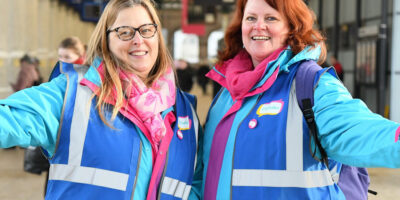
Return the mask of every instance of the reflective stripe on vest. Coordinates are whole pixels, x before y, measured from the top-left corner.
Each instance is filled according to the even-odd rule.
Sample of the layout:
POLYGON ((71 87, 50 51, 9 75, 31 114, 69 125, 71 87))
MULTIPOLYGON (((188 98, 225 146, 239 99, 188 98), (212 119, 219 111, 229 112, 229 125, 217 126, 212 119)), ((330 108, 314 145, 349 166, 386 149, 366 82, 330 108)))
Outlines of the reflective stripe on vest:
POLYGON ((69 151, 68 164, 74 166, 79 166, 81 163, 83 149, 86 135, 89 118, 91 103, 91 98, 92 94, 93 94, 89 88, 78 83, 82 80, 84 74, 82 71, 83 68, 76 68, 78 75, 78 82, 76 94, 76 98, 73 113, 71 125, 70 138, 69 151))
POLYGON ((191 185, 188 185, 184 182, 179 181, 179 180, 168 177, 164 177, 163 184, 161 192, 175 197, 180 198, 184 200, 188 199, 190 193, 191 187, 191 185))
MULTIPOLYGON (((196 147, 198 147, 198 129, 199 121, 196 113, 194 108, 193 107, 191 103, 189 103, 190 107, 192 111, 193 121, 195 133, 196 145, 196 147)), ((195 170, 197 162, 197 153, 195 154, 194 166, 194 170, 195 170)), ((197 148, 196 150, 196 152, 197 152, 197 148)))
MULTIPOLYGON (((183 199, 183 200, 188 199, 190 192, 191 189, 191 185, 187 185, 187 183, 166 176, 162 178, 161 193, 167 194, 175 197, 183 199)), ((189 103, 192 112, 194 129, 196 142, 196 147, 198 147, 198 135, 199 121, 197 117, 197 115, 191 103, 189 103)), ((194 170, 193 168, 194 171, 196 166, 197 160, 197 152, 195 155, 194 166, 194 170)))
POLYGON ((328 170, 314 171, 299 171, 277 170, 237 170, 237 169, 233 171, 232 180, 232 186, 245 186, 268 187, 292 187, 305 188, 322 187, 334 184, 328 170))
POLYGON ((329 186, 334 184, 330 171, 328 169, 313 171, 303 171, 303 115, 297 102, 294 84, 296 83, 294 79, 292 85, 290 92, 288 107, 288 112, 286 128, 286 170, 268 170, 246 169, 234 169, 232 175, 232 186, 244 186, 267 187, 289 187, 308 188, 329 186))
POLYGON ((293 80, 292 85, 290 91, 288 107, 288 112, 286 126, 286 171, 303 171, 303 115, 301 110, 298 104, 295 89, 295 80, 293 80))
POLYGON ((129 174, 121 173, 97 168, 85 167, 81 166, 82 155, 89 119, 89 114, 91 106, 92 91, 87 87, 79 84, 87 70, 86 68, 73 65, 78 74, 78 81, 73 115, 71 124, 70 137, 69 151, 68 164, 50 164, 49 180, 58 180, 78 183, 82 183, 114 189, 125 191, 128 183, 129 174))
POLYGON ((58 164, 52 164, 50 167, 50 172, 53 172, 49 176, 49 180, 59 180, 87 184, 105 187, 125 191, 128 180, 128 174, 120 173, 108 170, 101 169, 88 167, 70 165, 58 164))

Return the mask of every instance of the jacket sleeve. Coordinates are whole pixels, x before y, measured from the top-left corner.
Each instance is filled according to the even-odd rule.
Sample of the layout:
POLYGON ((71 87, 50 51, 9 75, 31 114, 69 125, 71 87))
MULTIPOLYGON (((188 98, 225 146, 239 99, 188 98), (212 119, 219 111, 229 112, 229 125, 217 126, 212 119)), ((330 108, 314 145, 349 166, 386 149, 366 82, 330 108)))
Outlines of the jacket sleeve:
POLYGON ((3 148, 14 146, 20 146, 24 147, 31 146, 40 146, 44 148, 50 156, 53 154, 55 147, 57 136, 57 134, 67 81, 66 77, 62 75, 49 82, 42 84, 39 86, 25 89, 13 94, 7 98, 0 101, 0 147, 3 148))
POLYGON ((328 73, 324 73, 321 77, 315 90, 314 95, 315 103, 313 108, 319 133, 319 138, 323 147, 326 151, 329 157, 345 164, 360 167, 400 167, 400 143, 398 141, 400 131, 399 124, 389 120, 377 114, 371 112, 365 104, 365 103, 358 99, 354 99, 340 81, 328 73))

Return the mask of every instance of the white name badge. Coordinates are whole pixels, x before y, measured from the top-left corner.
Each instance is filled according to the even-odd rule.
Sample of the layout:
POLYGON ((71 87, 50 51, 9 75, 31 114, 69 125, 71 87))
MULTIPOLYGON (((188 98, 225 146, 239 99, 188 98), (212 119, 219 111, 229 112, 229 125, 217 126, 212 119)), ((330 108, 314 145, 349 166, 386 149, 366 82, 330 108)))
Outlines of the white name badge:
POLYGON ((274 101, 260 105, 260 106, 257 110, 256 114, 260 117, 264 115, 276 115, 280 113, 283 107, 284 103, 282 100, 276 100, 278 101, 274 101))
POLYGON ((187 130, 191 128, 191 121, 189 117, 190 116, 186 116, 184 117, 178 117, 178 128, 181 130, 187 130))

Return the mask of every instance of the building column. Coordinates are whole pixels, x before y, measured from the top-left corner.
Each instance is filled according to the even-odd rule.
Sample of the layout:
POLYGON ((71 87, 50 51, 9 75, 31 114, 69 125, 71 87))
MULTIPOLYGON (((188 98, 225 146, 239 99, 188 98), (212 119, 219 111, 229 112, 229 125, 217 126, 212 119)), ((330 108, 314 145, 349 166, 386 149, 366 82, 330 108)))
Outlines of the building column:
POLYGON ((400 35, 399 37, 400 29, 400 2, 396 0, 393 3, 393 11, 392 34, 392 38, 391 65, 391 71, 390 104, 390 119, 400 123, 400 101, 399 103, 400 95, 400 55, 399 57, 400 51, 399 49, 400 45, 400 35))

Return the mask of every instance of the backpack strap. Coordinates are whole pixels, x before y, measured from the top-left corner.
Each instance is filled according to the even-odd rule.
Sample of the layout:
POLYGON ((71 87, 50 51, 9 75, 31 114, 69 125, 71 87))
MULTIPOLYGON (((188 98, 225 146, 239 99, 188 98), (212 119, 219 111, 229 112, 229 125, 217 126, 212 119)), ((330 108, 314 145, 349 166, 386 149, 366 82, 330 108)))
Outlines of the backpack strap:
MULTIPOLYGON (((318 131, 314 115, 312 108, 314 104, 314 87, 317 75, 319 77, 318 73, 322 68, 318 64, 313 61, 305 61, 299 64, 298 69, 296 73, 296 80, 295 85, 296 89, 296 93, 298 104, 302 111, 310 131, 310 134, 315 143, 315 146, 319 151, 321 155, 321 161, 323 161, 328 168, 328 159, 327 155, 320 142, 317 136, 317 131, 318 131)), ((377 196, 377 192, 372 190, 368 189, 369 183, 368 173, 365 168, 361 168, 349 166, 342 164, 341 174, 339 180, 338 185, 341 189, 345 195, 347 199, 364 199, 368 198, 366 193, 367 192, 377 196), (361 190, 354 193, 353 188, 357 188, 361 190), (366 177, 367 177, 367 180, 361 179, 366 177), (362 197, 359 195, 363 195, 362 197)), ((336 77, 335 71, 329 68, 325 71, 336 77)), ((315 155, 317 150, 315 148, 312 153, 313 158, 318 159, 315 155)))
POLYGON ((296 73, 296 92, 297 100, 301 109, 303 110, 304 106, 301 100, 306 99, 310 99, 311 103, 311 105, 314 105, 314 81, 316 76, 318 72, 322 68, 315 63, 315 61, 309 60, 300 63, 298 69, 296 73))
POLYGON ((314 115, 312 108, 314 104, 314 81, 318 71, 322 69, 315 61, 310 60, 300 63, 296 73, 296 78, 295 83, 297 100, 310 131, 310 134, 315 143, 315 147, 312 151, 312 156, 318 160, 316 156, 316 147, 320 153, 321 157, 321 161, 325 163, 327 167, 329 166, 327 154, 323 148, 318 138, 317 133, 318 131, 314 115))

